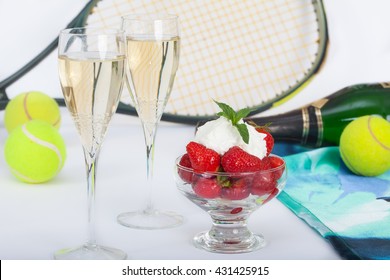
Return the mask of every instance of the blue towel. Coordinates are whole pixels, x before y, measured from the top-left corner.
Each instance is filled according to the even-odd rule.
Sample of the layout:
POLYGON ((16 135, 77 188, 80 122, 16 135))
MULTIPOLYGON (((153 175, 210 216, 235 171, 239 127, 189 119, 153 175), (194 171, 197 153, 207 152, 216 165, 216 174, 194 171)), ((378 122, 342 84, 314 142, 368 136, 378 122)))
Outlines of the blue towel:
POLYGON ((339 155, 339 147, 328 147, 310 150, 296 154, 285 156, 288 172, 288 179, 284 190, 277 198, 299 217, 331 243, 343 259, 390 259, 390 171, 377 177, 365 177, 352 174, 343 163, 339 155))

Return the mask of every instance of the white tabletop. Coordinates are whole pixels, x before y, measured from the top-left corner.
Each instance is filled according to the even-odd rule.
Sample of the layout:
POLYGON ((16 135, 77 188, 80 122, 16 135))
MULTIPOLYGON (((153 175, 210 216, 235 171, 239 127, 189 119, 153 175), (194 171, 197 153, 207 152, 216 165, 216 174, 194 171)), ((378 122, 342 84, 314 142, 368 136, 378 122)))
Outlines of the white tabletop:
MULTIPOLYGON (((184 152, 185 144, 193 137, 194 127, 163 122, 158 131, 155 155, 155 176, 160 182, 154 193, 154 201, 157 208, 177 211, 185 217, 185 223, 177 228, 152 231, 125 228, 116 222, 116 216, 123 211, 141 209, 145 203, 145 151, 141 126, 135 117, 116 115, 107 134, 100 158, 97 192, 97 238, 99 243, 123 249, 132 259, 339 259, 338 255, 327 241, 298 218, 276 199, 272 201, 250 216, 249 224, 251 231, 264 233, 269 245, 257 252, 237 255, 228 255, 209 253, 196 248, 190 242, 195 233, 211 228, 211 221, 207 214, 178 193, 173 180, 173 166, 175 158, 184 152)), ((79 139, 67 112, 63 109, 63 123, 60 130, 66 141, 68 155, 66 163, 60 174, 48 184, 30 185, 18 182, 8 170, 2 152, 7 134, 2 121, 4 112, 0 112, 0 259, 51 259, 55 250, 70 246, 80 245, 86 239, 86 186, 84 162, 79 139)), ((328 56, 320 73, 302 92, 283 105, 263 114, 269 114, 283 112, 299 107, 348 85, 359 83, 389 81, 390 66, 389 55, 390 37, 388 31, 390 20, 388 16, 390 0, 340 0, 336 1, 324 1, 328 19, 330 40, 328 56)), ((2 40, 0 60, 0 81, 18 68, 14 62, 15 54, 28 49, 9 43, 17 39, 18 30, 29 36, 34 33, 26 32, 26 28, 34 28, 39 12, 44 14, 49 11, 38 7, 54 1, 45 0, 33 1, 24 0, 30 5, 27 9, 20 9, 18 1, 0 1, 0 26, 2 34, 12 34, 12 40, 2 40), (23 14, 34 15, 34 19, 14 20, 13 32, 7 27, 13 18, 12 11, 16 11, 21 19, 23 14)), ((27 90, 40 90, 57 97, 60 90, 57 74, 56 54, 54 52, 40 65, 7 90, 10 97, 27 90)), ((41 32, 28 39, 33 54, 47 44, 86 2, 77 0, 61 0, 67 3, 60 9, 61 16, 51 16, 50 25, 43 21, 36 28, 46 28, 48 32, 41 32)), ((51 11, 61 6, 56 4, 51 11)))
MULTIPOLYGON (((97 223, 96 232, 99 243, 120 248, 128 253, 129 259, 316 259, 339 259, 332 246, 292 213, 277 200, 272 201, 261 208, 250 217, 249 226, 252 231, 262 233, 268 241, 268 246, 256 252, 237 255, 225 255, 206 252, 192 246, 192 238, 196 233, 210 228, 211 220, 207 214, 179 193, 176 189, 173 177, 174 159, 185 151, 185 145, 193 137, 194 127, 163 122, 158 130, 155 154, 155 177, 159 183, 154 190, 154 203, 157 209, 176 211, 185 217, 184 224, 176 228, 160 230, 140 230, 123 227, 116 222, 116 216, 123 211, 138 210, 144 208, 146 199, 145 178, 145 152, 141 127, 136 117, 115 115, 106 137, 99 160, 96 198, 97 212, 97 223)), ((64 247, 80 245, 86 238, 86 199, 87 195, 84 163, 81 147, 76 130, 66 110, 62 109, 63 122, 60 131, 66 141, 67 149, 67 159, 64 167, 58 176, 48 183, 37 185, 26 184, 17 181, 9 171, 2 155, 0 159, 0 220, 2 225, 0 235, 0 259, 51 259, 54 251, 64 247)), ((5 129, 0 125, 0 145, 4 146, 5 129)))

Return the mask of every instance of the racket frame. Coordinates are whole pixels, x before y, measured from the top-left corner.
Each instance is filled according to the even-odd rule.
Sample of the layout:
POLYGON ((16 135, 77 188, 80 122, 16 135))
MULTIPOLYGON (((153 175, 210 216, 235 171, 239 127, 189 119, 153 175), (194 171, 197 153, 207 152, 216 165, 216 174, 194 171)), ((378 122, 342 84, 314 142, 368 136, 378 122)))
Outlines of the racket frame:
MULTIPOLYGON (((318 73, 325 58, 328 44, 328 32, 326 15, 323 4, 321 0, 311 0, 316 11, 319 28, 319 38, 318 51, 312 66, 302 80, 294 86, 290 87, 287 92, 264 103, 250 108, 252 111, 248 117, 257 114, 266 110, 284 103, 300 92, 312 79, 318 73)), ((56 49, 58 45, 58 35, 49 45, 30 61, 10 76, 0 82, 0 110, 4 109, 10 100, 6 92, 6 88, 15 82, 31 70, 47 57, 50 53, 56 49)), ((178 115, 165 112, 162 116, 162 120, 172 122, 190 124, 196 124, 201 121, 208 119, 216 118, 218 116, 204 116, 198 115, 194 116, 188 115, 178 115)), ((65 28, 81 27, 85 26, 88 16, 93 12, 93 8, 102 0, 90 0, 80 12, 65 28)), ((120 102, 118 106, 117 113, 137 116, 136 109, 130 105, 120 102)), ((60 106, 65 106, 65 102, 63 98, 54 98, 60 106)))

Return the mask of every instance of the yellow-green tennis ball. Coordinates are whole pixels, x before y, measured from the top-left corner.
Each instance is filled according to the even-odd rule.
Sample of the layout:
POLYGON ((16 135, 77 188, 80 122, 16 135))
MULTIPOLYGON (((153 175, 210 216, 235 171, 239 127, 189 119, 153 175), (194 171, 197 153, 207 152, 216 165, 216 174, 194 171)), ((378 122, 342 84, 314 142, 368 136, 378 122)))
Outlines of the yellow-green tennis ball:
POLYGON ((31 92, 22 93, 14 97, 7 105, 4 114, 4 123, 6 128, 9 133, 15 128, 20 125, 25 123, 28 121, 37 119, 45 121, 57 128, 61 127, 60 126, 61 120, 60 110, 57 102, 53 98, 49 96, 44 93, 37 91, 29 91, 31 92))
POLYGON ((348 168, 355 174, 365 176, 377 176, 384 173, 390 169, 390 123, 386 120, 377 116, 363 116, 354 120, 346 126, 341 135, 340 142, 340 154, 342 159, 348 168))
POLYGON ((57 175, 64 165, 66 158, 66 147, 63 138, 57 129, 48 123, 40 120, 32 120, 16 128, 9 134, 4 146, 5 159, 12 173, 20 180, 27 183, 41 183, 49 181, 57 175))

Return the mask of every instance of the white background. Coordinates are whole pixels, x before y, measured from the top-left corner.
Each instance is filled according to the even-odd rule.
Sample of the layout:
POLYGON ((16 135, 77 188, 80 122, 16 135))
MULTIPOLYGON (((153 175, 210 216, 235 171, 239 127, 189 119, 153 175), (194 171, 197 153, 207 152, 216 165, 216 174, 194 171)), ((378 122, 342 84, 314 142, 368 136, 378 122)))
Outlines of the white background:
MULTIPOLYGON (((139 209, 144 205, 144 153, 142 132, 137 119, 133 117, 116 115, 107 135, 100 159, 97 196, 98 210, 97 237, 102 243, 124 249, 131 259, 339 259, 337 255, 329 244, 275 199, 251 216, 250 226, 253 231, 263 233, 270 243, 267 247, 254 253, 238 255, 222 255, 207 253, 193 247, 190 241, 193 235, 210 227, 208 215, 179 195, 174 186, 172 171, 174 159, 184 151, 185 144, 193 137, 194 127, 163 122, 157 136, 155 177, 160 178, 160 188, 155 189, 155 202, 158 207, 178 211, 186 217, 186 223, 180 227, 168 230, 150 231, 130 230, 115 223, 116 215, 123 211, 139 209)), ((28 185, 17 182, 8 171, 3 155, 0 152, 0 259, 51 259, 53 251, 69 246, 81 244, 85 240, 86 220, 85 206, 86 196, 85 175, 81 148, 75 130, 67 112, 63 110, 63 124, 60 130, 67 142, 68 156, 66 164, 60 175, 48 184, 28 185)), ((319 75, 299 94, 289 102, 262 114, 273 114, 299 107, 348 85, 359 83, 390 81, 390 15, 390 1, 384 0, 324 0, 328 20, 330 43, 327 58, 319 75)), ((75 0, 0 0, 0 80, 5 78, 49 43, 87 1, 75 0)), ((58 83, 56 53, 53 53, 35 69, 9 88, 8 93, 10 97, 24 91, 39 90, 54 96, 60 95, 60 87, 58 83)), ((0 121, 0 147, 2 151, 7 134, 3 125, 0 121)), ((0 120, 4 116, 0 111, 0 120)))

